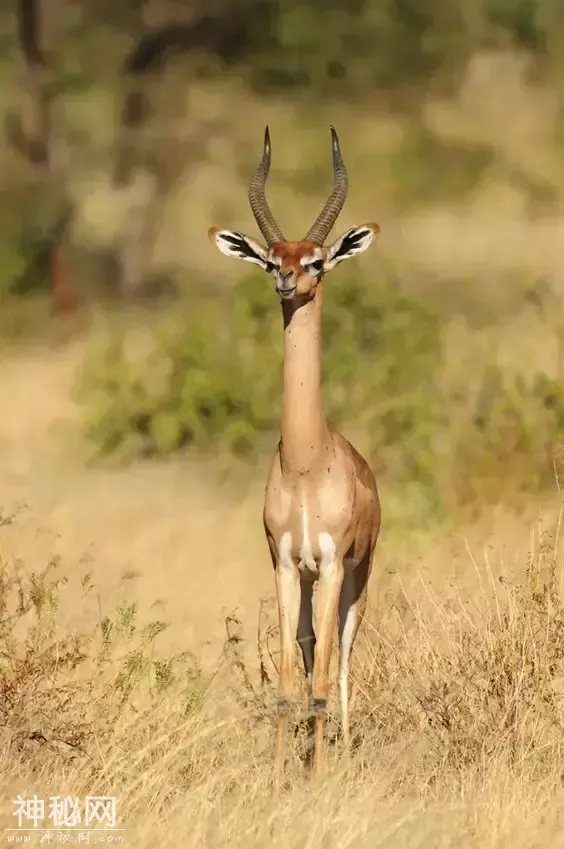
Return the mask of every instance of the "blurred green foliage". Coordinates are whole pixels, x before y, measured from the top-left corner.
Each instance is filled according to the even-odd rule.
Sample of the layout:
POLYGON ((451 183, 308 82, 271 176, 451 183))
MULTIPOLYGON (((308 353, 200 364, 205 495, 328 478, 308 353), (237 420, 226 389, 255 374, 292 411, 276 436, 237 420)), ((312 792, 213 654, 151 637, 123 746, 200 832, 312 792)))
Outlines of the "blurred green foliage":
POLYGON ((230 6, 250 18, 261 15, 264 26, 251 28, 247 48, 252 58, 252 79, 261 90, 271 85, 299 85, 315 91, 336 87, 353 94, 374 86, 399 95, 405 89, 423 89, 433 77, 447 85, 454 83, 470 55, 479 47, 524 47, 542 58, 560 64, 560 54, 564 8, 557 0, 483 0, 479 3, 466 3, 461 0, 351 0, 346 5, 338 0, 253 0, 231 0, 230 6))
MULTIPOLYGON (((91 43, 111 45, 119 34, 135 39, 146 31, 147 12, 153 5, 152 23, 189 25, 204 17, 211 19, 211 33, 200 45, 202 53, 215 54, 226 65, 237 68, 259 91, 298 87, 315 98, 321 94, 349 96, 376 89, 392 96, 425 91, 431 81, 454 87, 469 57, 479 48, 524 47, 544 62, 560 67, 564 26, 564 8, 558 0, 482 0, 478 4, 455 0, 354 0, 344 3, 340 0, 194 0, 187 8, 157 10, 159 4, 134 0, 117 4, 99 0, 86 0, 66 15, 70 48, 68 64, 76 65, 77 56, 87 65, 92 61, 91 43)), ((167 55, 177 51, 172 43, 167 55)))
MULTIPOLYGON (((186 10, 174 9, 138 0, 110 3, 105 0, 87 0, 80 4, 67 4, 65 15, 56 19, 63 30, 57 40, 53 88, 68 102, 58 110, 73 141, 86 148, 82 159, 91 165, 98 154, 88 148, 88 131, 82 126, 92 85, 122 95, 128 88, 126 66, 138 47, 141 54, 152 52, 142 39, 149 38, 157 23, 190 28, 202 15, 211 18, 211 27, 199 39, 163 39, 162 60, 151 65, 142 85, 160 72, 172 54, 185 51, 189 45, 211 60, 189 71, 228 74, 228 69, 241 76, 257 91, 279 95, 286 90, 296 102, 320 101, 329 96, 348 101, 376 93, 409 113, 411 125, 405 140, 380 163, 395 187, 395 199, 404 205, 424 198, 426 203, 468 193, 487 170, 508 168, 490 144, 446 141, 416 120, 418 106, 434 87, 455 89, 468 59, 479 47, 524 47, 537 57, 539 66, 560 70, 564 32, 564 5, 556 0, 482 0, 478 4, 437 0, 352 0, 347 4, 333 0, 197 0, 186 10), (146 26, 151 6, 153 23, 146 26)), ((25 199, 5 200, 0 206, 2 229, 0 237, 0 296, 45 289, 49 223, 37 225, 37 209, 25 199)), ((0 35, 7 47, 0 63, 0 87, 6 90, 6 101, 19 102, 19 95, 7 91, 18 84, 14 3, 0 7, 0 35)), ((531 196, 553 200, 555 187, 515 171, 507 176, 531 196)), ((326 159, 318 167, 311 157, 307 172, 294 177, 304 192, 326 180, 326 159)), ((12 174, 14 162, 8 158, 4 178, 12 174)), ((22 196, 28 193, 22 172, 22 196)), ((158 159, 158 151, 152 150, 149 156, 158 159)), ((49 200, 39 198, 40 208, 49 200)))
MULTIPOLYGON (((171 316, 161 321, 154 330, 154 345, 145 357, 129 359, 125 337, 115 337, 109 346, 87 363, 84 386, 91 403, 90 432, 104 451, 114 450, 133 437, 136 451, 163 454, 189 443, 205 448, 216 444, 244 455, 255 449, 261 433, 275 431, 279 422, 283 334, 276 296, 262 274, 253 273, 243 278, 226 300, 191 303, 185 321, 171 316)), ((330 423, 341 426, 346 416, 364 417, 374 398, 394 398, 393 403, 378 407, 376 442, 387 441, 401 428, 413 430, 413 416, 433 422, 439 414, 432 382, 440 354, 438 319, 419 301, 402 296, 393 277, 383 285, 369 286, 347 277, 327 285, 324 328, 325 407, 330 423)), ((413 473, 425 476, 421 459, 426 450, 422 448, 413 473)))
MULTIPOLYGON (((329 81, 345 80, 356 86, 363 83, 395 89, 403 82, 419 85, 439 71, 452 75, 476 48, 514 45, 523 47, 539 55, 559 60, 564 10, 559 0, 482 0, 478 3, 467 3, 462 0, 352 0, 345 4, 339 0, 192 0, 186 19, 196 20, 199 15, 213 15, 220 26, 230 27, 237 36, 236 46, 223 41, 222 57, 237 63, 248 62, 257 85, 290 84, 313 86, 329 81)), ((83 34, 87 26, 123 30, 134 36, 143 27, 143 13, 152 6, 163 21, 167 19, 166 3, 162 3, 162 13, 158 14, 158 3, 141 0, 123 0, 119 4, 101 0, 86 0, 67 17, 74 31, 83 34)), ((180 4, 176 4, 171 20, 184 20, 180 4)))
MULTIPOLYGON (((406 296, 392 273, 376 283, 341 274, 327 281, 324 302, 324 407, 331 425, 369 434, 369 458, 374 468, 422 503, 438 511, 485 497, 496 497, 509 487, 537 487, 546 483, 551 475, 550 449, 564 434, 564 395, 561 383, 536 374, 532 382, 510 377, 496 365, 496 351, 474 366, 480 382, 471 402, 466 398, 468 374, 461 372, 459 382, 443 381, 445 349, 442 328, 445 317, 439 306, 423 296, 406 296)), ((203 450, 226 450, 244 456, 263 451, 266 436, 271 451, 278 431, 282 375, 282 320, 274 293, 261 274, 251 273, 240 281, 228 300, 190 301, 183 319, 178 311, 156 322, 148 348, 123 336, 113 336, 110 344, 91 354, 81 378, 79 394, 87 409, 86 429, 100 452, 126 455, 166 455, 188 444, 203 450)))
POLYGON ((0 204, 0 293, 0 299, 7 295, 24 295, 37 290, 48 291, 48 268, 52 229, 55 209, 52 202, 43 193, 26 189, 17 194, 13 192, 8 203, 0 204))

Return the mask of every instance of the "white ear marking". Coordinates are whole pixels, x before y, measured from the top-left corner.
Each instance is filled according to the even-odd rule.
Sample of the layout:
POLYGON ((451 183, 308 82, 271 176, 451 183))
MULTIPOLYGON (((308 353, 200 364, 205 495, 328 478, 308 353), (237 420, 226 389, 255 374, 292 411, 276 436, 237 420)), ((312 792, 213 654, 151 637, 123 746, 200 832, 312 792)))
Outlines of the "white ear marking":
POLYGON ((260 244, 244 234, 238 231, 234 231, 213 227, 207 232, 211 240, 221 252, 227 256, 237 258, 258 265, 265 270, 268 268, 267 252, 260 244))
POLYGON ((354 227, 342 234, 327 250, 324 267, 325 271, 331 270, 342 261, 357 255, 365 251, 379 234, 379 228, 377 224, 371 223, 365 225, 354 227))

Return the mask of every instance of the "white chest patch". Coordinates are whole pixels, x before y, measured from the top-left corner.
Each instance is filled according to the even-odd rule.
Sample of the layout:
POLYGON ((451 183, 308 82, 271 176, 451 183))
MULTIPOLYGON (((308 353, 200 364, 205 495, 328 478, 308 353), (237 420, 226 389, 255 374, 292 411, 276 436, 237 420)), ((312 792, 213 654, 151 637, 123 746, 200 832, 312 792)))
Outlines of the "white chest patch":
POLYGON ((304 566, 311 571, 316 571, 317 567, 312 549, 309 531, 307 506, 304 502, 302 510, 302 546, 300 552, 300 557, 301 559, 300 566, 304 566))
POLYGON ((327 570, 336 567, 335 554, 336 556, 336 547, 333 539, 329 533, 323 532, 320 533, 318 538, 321 555, 320 571, 327 570))
POLYGON ((282 534, 279 545, 279 550, 278 554, 280 562, 284 567, 293 567, 292 552, 292 537, 290 532, 287 531, 282 534))

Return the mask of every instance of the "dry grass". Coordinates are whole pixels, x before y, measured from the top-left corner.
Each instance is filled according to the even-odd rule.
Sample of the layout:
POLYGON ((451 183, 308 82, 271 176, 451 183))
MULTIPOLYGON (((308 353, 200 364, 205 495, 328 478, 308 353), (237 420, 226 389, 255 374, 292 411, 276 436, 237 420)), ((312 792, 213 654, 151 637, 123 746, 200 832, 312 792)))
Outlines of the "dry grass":
POLYGON ((11 399, 10 416, 2 420, 2 630, 2 727, 1 738, 2 827, 13 827, 11 798, 115 794, 124 843, 137 846, 405 846, 524 847, 561 845, 564 810, 562 783, 564 612, 561 605, 562 557, 559 498, 535 506, 521 519, 499 509, 478 526, 441 539, 440 529, 401 538, 384 530, 373 584, 369 622, 356 652, 354 718, 357 747, 349 763, 340 753, 338 737, 331 748, 328 778, 312 784, 303 767, 304 739, 299 723, 291 751, 290 786, 276 799, 270 785, 276 650, 271 574, 259 520, 264 470, 223 481, 218 464, 199 466, 194 461, 124 470, 88 469, 79 451, 69 385, 81 344, 73 350, 20 354, 0 367, 0 392, 11 399), (261 636, 257 648, 256 634, 260 611, 261 636))

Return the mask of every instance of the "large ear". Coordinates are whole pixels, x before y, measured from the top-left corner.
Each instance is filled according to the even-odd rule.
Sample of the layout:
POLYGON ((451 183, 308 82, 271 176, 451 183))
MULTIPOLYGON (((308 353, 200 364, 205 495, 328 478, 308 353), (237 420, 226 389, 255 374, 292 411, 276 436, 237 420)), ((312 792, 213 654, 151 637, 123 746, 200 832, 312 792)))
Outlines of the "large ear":
POLYGON ((267 252, 261 245, 242 233, 237 231, 231 231, 215 227, 211 227, 208 232, 208 236, 221 252, 227 256, 243 259, 245 261, 259 265, 263 270, 267 270, 269 264, 267 260, 267 252))
POLYGON ((357 255, 365 251, 371 244, 374 239, 379 235, 380 229, 376 223, 370 223, 365 225, 352 228, 340 236, 331 246, 327 248, 324 265, 324 271, 326 272, 332 269, 342 261, 357 255))

